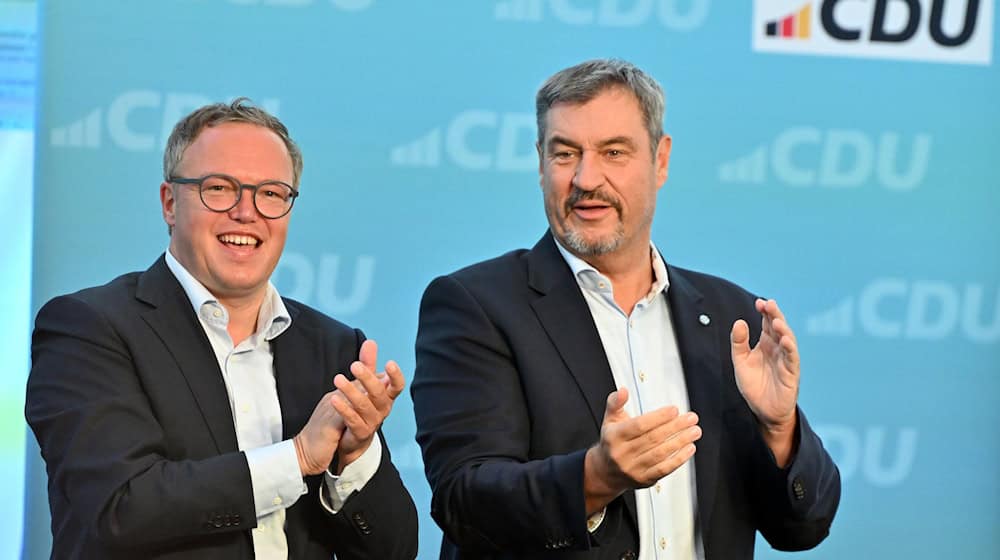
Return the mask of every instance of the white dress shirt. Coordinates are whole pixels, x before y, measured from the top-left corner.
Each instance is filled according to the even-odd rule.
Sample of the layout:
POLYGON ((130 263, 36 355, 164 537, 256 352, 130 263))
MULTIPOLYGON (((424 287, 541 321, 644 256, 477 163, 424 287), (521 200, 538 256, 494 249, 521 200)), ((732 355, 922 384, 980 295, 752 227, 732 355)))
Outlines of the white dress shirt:
MULTIPOLYGON (((666 295, 669 285, 666 267, 655 247, 650 244, 651 264, 654 281, 649 293, 634 306, 630 316, 615 302, 611 280, 587 263, 572 254, 557 242, 558 249, 573 272, 594 320, 617 387, 626 387, 630 395, 624 410, 633 417, 670 405, 676 406, 681 414, 690 410, 682 365, 672 324, 666 295)), ((704 555, 696 517, 697 508, 694 463, 693 458, 672 473, 656 482, 652 487, 635 491, 640 542, 639 560, 703 560, 704 555)), ((592 532, 598 527, 604 515, 600 514, 588 525, 592 532)))
MULTIPOLYGON (((256 559, 286 559, 288 554, 286 537, 284 531, 285 509, 292 506, 308 489, 301 475, 293 440, 282 440, 282 420, 276 385, 270 341, 286 330, 291 325, 291 318, 279 294, 270 281, 258 315, 256 332, 235 347, 227 330, 229 315, 224 306, 167 251, 165 257, 166 263, 185 291, 211 344, 226 386, 239 448, 246 456, 253 488, 257 526, 251 531, 256 559)), ((327 510, 336 513, 353 491, 360 490, 374 475, 381 460, 381 445, 377 433, 374 441, 361 457, 345 467, 340 477, 327 472, 325 479, 331 503, 327 503, 325 492, 320 492, 319 500, 327 510)), ((323 395, 316 395, 317 403, 323 395)))

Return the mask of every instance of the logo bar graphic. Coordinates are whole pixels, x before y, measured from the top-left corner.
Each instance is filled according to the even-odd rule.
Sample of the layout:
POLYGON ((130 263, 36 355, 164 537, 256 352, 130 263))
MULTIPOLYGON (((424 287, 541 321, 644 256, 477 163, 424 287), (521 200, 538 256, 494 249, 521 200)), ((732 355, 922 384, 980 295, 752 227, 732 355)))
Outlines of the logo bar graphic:
POLYGON ((390 155, 390 160, 393 165, 402 166, 425 167, 434 167, 440 165, 441 139, 441 128, 434 128, 430 132, 414 141, 392 148, 390 155))
POLYGON ((79 147, 96 148, 100 147, 101 119, 101 109, 97 108, 86 116, 66 126, 52 128, 50 136, 50 145, 57 147, 79 147))
POLYGON ((810 37, 811 15, 812 5, 807 3, 798 12, 788 15, 782 19, 767 22, 765 28, 765 35, 769 37, 795 38, 806 39, 810 37))

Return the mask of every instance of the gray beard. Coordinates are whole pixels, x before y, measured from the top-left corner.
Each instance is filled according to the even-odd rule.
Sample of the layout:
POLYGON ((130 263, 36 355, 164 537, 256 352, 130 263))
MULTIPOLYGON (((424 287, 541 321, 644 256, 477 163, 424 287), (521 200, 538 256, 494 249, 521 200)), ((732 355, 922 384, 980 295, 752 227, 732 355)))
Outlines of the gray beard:
POLYGON ((581 257, 600 256, 613 252, 620 247, 624 239, 624 231, 623 224, 619 223, 614 233, 615 234, 595 242, 590 242, 586 240, 576 230, 570 229, 565 232, 565 236, 561 241, 573 252, 581 257))

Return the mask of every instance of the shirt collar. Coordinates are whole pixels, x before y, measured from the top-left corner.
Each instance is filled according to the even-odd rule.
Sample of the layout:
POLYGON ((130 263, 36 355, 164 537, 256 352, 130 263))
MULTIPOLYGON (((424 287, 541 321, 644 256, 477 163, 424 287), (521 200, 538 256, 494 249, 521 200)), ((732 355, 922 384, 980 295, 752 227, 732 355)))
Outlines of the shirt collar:
MULTIPOLYGON (((202 317, 202 313, 208 308, 213 308, 213 312, 217 310, 222 312, 214 316, 222 326, 228 325, 228 311, 219 303, 217 298, 186 269, 172 254, 169 249, 165 253, 166 264, 183 288, 196 314, 202 317)), ((271 340, 279 335, 290 326, 291 318, 283 301, 272 283, 268 281, 265 295, 258 314, 258 333, 262 333, 267 341, 271 340)))
MULTIPOLYGON (((594 267, 568 250, 553 236, 558 250, 573 273, 580 287, 596 291, 611 291, 611 285, 610 280, 594 267)), ((651 265, 654 273, 654 281, 645 299, 648 299, 661 292, 666 292, 669 287, 669 280, 665 264, 654 243, 650 240, 651 265)))

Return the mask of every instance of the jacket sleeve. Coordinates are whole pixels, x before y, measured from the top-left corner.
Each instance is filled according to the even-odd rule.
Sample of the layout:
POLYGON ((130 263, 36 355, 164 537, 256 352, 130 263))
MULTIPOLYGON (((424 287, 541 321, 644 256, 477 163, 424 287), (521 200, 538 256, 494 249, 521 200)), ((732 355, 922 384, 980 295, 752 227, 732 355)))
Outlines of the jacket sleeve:
POLYGON ((336 514, 325 513, 331 517, 337 558, 343 560, 383 559, 400 560, 416 558, 418 547, 418 525, 416 509, 411 496, 403 485, 399 473, 392 463, 384 435, 380 434, 382 455, 378 470, 362 489, 351 495, 336 514))
POLYGON ((32 367, 27 384, 26 417, 35 434, 48 470, 50 501, 73 509, 70 514, 108 548, 139 548, 208 535, 248 530, 256 525, 251 481, 245 456, 239 451, 192 460, 174 460, 168 457, 166 436, 153 411, 125 338, 105 315, 77 297, 65 296, 50 301, 39 311, 32 341, 32 367))
POLYGON ((841 485, 839 471, 817 435, 811 428, 803 412, 798 409, 797 449, 792 462, 784 469, 779 469, 762 438, 758 443, 757 467, 751 471, 756 478, 752 483, 752 487, 757 489, 754 506, 758 514, 758 529, 773 548, 785 551, 794 551, 810 549, 818 545, 828 534, 840 501, 841 485))
MULTIPOLYGON (((473 295, 454 277, 440 277, 429 285, 422 300, 416 347, 416 369, 412 390, 417 426, 417 439, 422 449, 426 473, 433 492, 431 514, 450 540, 465 550, 490 551, 540 550, 566 548, 589 549, 583 492, 583 465, 586 448, 541 458, 531 457, 531 424, 516 359, 505 335, 473 295)), ((554 402, 561 397, 555 394, 549 396, 554 402)))

